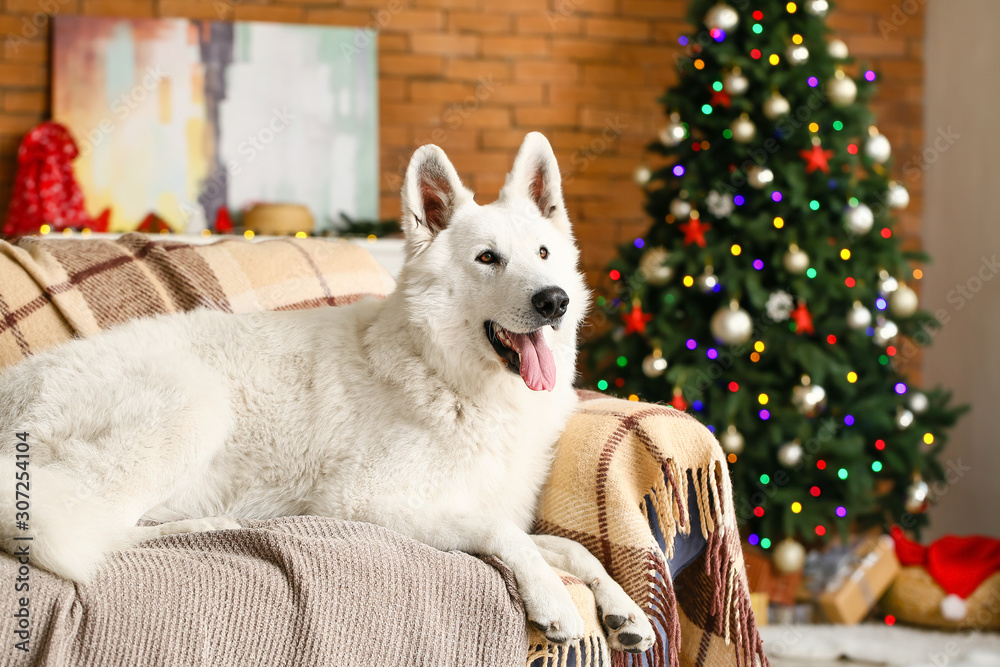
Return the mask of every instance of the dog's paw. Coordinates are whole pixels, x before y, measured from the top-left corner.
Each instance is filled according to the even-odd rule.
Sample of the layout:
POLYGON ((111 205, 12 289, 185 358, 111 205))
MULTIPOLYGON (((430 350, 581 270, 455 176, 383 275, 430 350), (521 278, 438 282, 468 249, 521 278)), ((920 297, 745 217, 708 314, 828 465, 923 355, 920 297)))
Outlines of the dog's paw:
POLYGON ((547 589, 533 591, 527 595, 522 592, 529 623, 544 634, 548 640, 557 643, 573 642, 584 637, 585 625, 572 599, 559 579, 553 576, 558 587, 544 587, 547 589))
POLYGON ((655 632, 645 613, 626 594, 615 595, 613 600, 605 600, 603 605, 598 604, 598 613, 605 631, 611 649, 636 653, 642 653, 652 647, 655 641, 655 632))

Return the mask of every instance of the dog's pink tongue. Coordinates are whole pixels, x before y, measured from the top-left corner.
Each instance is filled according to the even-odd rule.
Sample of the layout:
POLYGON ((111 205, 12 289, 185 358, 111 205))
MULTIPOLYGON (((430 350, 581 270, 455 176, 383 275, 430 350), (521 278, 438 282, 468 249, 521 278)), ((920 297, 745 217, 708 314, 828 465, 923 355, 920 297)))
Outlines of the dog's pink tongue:
POLYGON ((511 340, 520 355, 520 374, 526 385, 534 391, 550 391, 555 387, 556 371, 554 359, 551 351, 548 347, 540 330, 530 334, 511 334, 511 340))

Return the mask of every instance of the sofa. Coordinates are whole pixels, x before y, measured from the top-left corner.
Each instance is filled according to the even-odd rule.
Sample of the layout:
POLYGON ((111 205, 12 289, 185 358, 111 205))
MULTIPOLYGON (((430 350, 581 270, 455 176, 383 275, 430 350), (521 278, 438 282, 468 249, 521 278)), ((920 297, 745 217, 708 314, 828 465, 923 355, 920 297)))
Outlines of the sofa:
MULTIPOLYGON (((558 444, 552 474, 540 502, 535 532, 571 537, 587 547, 648 614, 658 632, 657 644, 644 655, 609 651, 589 586, 565 573, 559 573, 587 623, 587 638, 570 646, 553 645, 527 624, 511 571, 498 559, 436 550, 375 525, 306 516, 243 522, 241 529, 161 537, 113 555, 94 583, 78 587, 30 565, 30 557, 0 557, 3 582, 24 582, 23 590, 7 584, 0 591, 4 664, 23 665, 558 665, 766 665, 750 606, 728 471, 715 438, 692 417, 670 408, 580 391, 581 402, 558 444)), ((393 287, 392 277, 362 247, 339 240, 290 238, 251 242, 236 238, 205 245, 130 233, 117 239, 70 240, 21 237, 0 241, 0 371, 34 353, 132 318, 195 308, 212 308, 234 313, 339 306, 365 298, 383 298, 393 287)))

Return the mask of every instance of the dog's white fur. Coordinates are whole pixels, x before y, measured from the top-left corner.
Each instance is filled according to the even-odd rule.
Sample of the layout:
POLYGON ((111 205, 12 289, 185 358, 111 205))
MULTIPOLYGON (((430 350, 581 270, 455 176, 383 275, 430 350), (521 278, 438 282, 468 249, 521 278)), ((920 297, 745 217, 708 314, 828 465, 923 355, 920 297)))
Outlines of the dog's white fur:
POLYGON ((529 620, 557 642, 582 637, 585 625, 549 562, 592 584, 613 647, 644 651, 654 640, 646 616, 583 547, 563 538, 527 535, 556 441, 575 405, 576 334, 589 300, 563 200, 557 162, 545 137, 534 132, 526 137, 497 202, 477 205, 441 149, 430 144, 415 151, 401 192, 407 257, 396 290, 384 301, 369 300, 347 307, 234 315, 204 310, 140 320, 30 358, 0 375, 0 541, 8 553, 15 548, 14 432, 29 432, 33 563, 78 583, 91 581, 107 553, 163 534, 239 527, 236 520, 307 514, 376 523, 441 549, 496 555, 513 568, 529 620), (555 285, 570 297, 566 314, 542 330, 556 362, 556 386, 550 391, 534 391, 499 358, 486 337, 483 322, 493 320, 516 332, 541 327, 531 296, 555 285), (486 265, 476 259, 487 249, 503 261, 486 265), (139 518, 169 523, 137 528, 139 518))

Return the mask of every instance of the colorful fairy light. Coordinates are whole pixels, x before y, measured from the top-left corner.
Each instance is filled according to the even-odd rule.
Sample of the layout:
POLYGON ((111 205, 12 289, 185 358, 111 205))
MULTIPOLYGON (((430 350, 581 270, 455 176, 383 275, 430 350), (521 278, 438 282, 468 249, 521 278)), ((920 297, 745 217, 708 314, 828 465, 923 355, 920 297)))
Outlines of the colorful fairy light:
POLYGON ((769 484, 770 480, 770 477, 766 473, 761 475, 759 479, 760 479, 761 484, 765 485, 769 484))
POLYGON ((877 309, 880 310, 885 310, 887 307, 887 300, 881 297, 877 297, 875 304, 877 309))
POLYGON ((782 201, 783 197, 781 192, 779 191, 774 191, 771 195, 771 199, 775 202, 777 203, 782 201))
POLYGON ((852 371, 847 374, 847 381, 852 384, 856 382, 858 378, 858 374, 856 372, 852 371))
POLYGON ((848 479, 848 471, 844 468, 840 468, 838 471, 838 475, 839 479, 844 480, 848 479))
POLYGON ((678 164, 673 167, 672 172, 676 177, 680 177, 684 175, 685 169, 683 166, 678 164))
POLYGON ((872 470, 877 473, 881 471, 883 467, 882 463, 879 461, 874 461, 871 466, 872 470))
POLYGON ((758 506, 754 508, 753 512, 756 517, 760 518, 764 516, 765 512, 763 508, 759 506, 758 506))
POLYGON ((693 285, 694 281, 693 277, 691 275, 687 275, 683 278, 682 282, 685 287, 690 287, 693 285))
POLYGON ((756 10, 752 13, 752 16, 755 20, 759 21, 763 19, 763 12, 760 10, 756 10))
POLYGON ((765 393, 760 393, 758 397, 758 401, 761 405, 765 405, 767 404, 769 400, 769 396, 765 393))
POLYGON ((704 407, 704 405, 702 401, 698 400, 694 400, 692 403, 692 408, 696 411, 701 411, 704 407))
POLYGON ((756 341, 754 344, 754 350, 757 352, 763 352, 765 349, 765 344, 761 341, 756 341))
POLYGON ((788 13, 795 13, 797 9, 797 6, 795 2, 788 2, 786 6, 786 9, 788 13))
POLYGON ((752 352, 750 356, 751 361, 756 363, 757 362, 758 362, 760 358, 760 354, 756 352, 752 352))
POLYGON ((716 430, 714 426, 710 424, 705 427, 709 430, 710 433, 715 434, 716 430))
POLYGON ((620 279, 620 273, 618 270, 612 269, 609 273, 609 275, 612 280, 616 281, 620 279))
POLYGON ((821 491, 819 487, 817 486, 812 486, 810 489, 810 494, 814 497, 818 497, 821 495, 821 491))
POLYGON ((889 356, 894 356, 897 352, 897 348, 894 346, 889 345, 886 349, 886 354, 889 356))
POLYGON ((812 200, 809 202, 809 206, 811 210, 815 211, 819 210, 820 206, 820 203, 816 200, 812 200))
POLYGON ((616 361, 616 362, 619 367, 624 367, 626 366, 628 362, 627 357, 623 356, 619 356, 616 361))
POLYGON ((748 537, 748 543, 752 546, 756 546, 760 541, 760 539, 758 535, 752 533, 748 537))
POLYGON ((770 539, 766 538, 762 538, 760 542, 760 546, 764 549, 769 549, 771 545, 771 543, 770 539))
POLYGON ((735 463, 737 460, 737 455, 733 453, 730 453, 727 457, 728 462, 731 463, 735 463))
POLYGON ((777 65, 780 61, 780 57, 776 54, 771 54, 769 57, 768 61, 772 66, 777 65))
POLYGON ((615 382, 615 386, 619 388, 623 387, 625 383, 624 379, 622 378, 616 378, 615 382))
POLYGON ((807 277, 811 279, 816 277, 817 276, 817 272, 815 268, 811 267, 806 271, 806 273, 807 277))
POLYGON ((713 109, 711 105, 706 103, 702 105, 701 109, 702 113, 706 115, 710 115, 712 113, 713 109))
POLYGON ((764 267, 764 261, 758 258, 753 261, 752 265, 754 269, 759 271, 763 269, 764 267))
POLYGON ((641 238, 636 238, 634 241, 634 245, 635 247, 640 249, 644 247, 644 240, 641 238))
POLYGON ((890 238, 892 234, 891 230, 887 227, 881 230, 881 236, 886 239, 890 238))
POLYGON ((762 54, 760 50, 756 48, 755 48, 750 51, 750 53, 751 57, 756 60, 760 59, 762 54))
POLYGON ((603 391, 607 389, 608 387, 608 383, 607 381, 602 379, 602 380, 598 381, 597 385, 599 390, 603 391))
POLYGON ((845 280, 845 285, 849 288, 853 288, 856 284, 856 280, 852 277, 847 277, 845 280))
POLYGON ((697 341, 694 339, 688 339, 685 344, 688 350, 693 350, 697 348, 697 341))
POLYGON ((739 389, 739 385, 736 381, 731 381, 728 386, 729 390, 734 393, 738 391, 739 389))
POLYGON ((697 70, 702 70, 705 66, 704 60, 698 59, 694 61, 694 65, 697 70))
POLYGON ((742 206, 745 202, 745 198, 741 195, 736 195, 733 200, 735 205, 738 206, 742 206))
POLYGON ((803 39, 802 35, 798 34, 794 34, 792 37, 792 42, 797 45, 802 44, 803 40, 803 39))
POLYGON ((780 229, 784 227, 785 222, 783 218, 779 216, 776 216, 773 221, 774 228, 780 229))
POLYGON ((813 76, 809 76, 807 80, 807 83, 809 86, 814 88, 818 86, 819 81, 817 77, 813 76))
POLYGON ((856 144, 852 143, 847 146, 847 152, 852 155, 856 155, 858 152, 858 147, 856 144))
POLYGON ((874 82, 876 78, 876 76, 875 72, 871 70, 867 70, 864 74, 864 78, 868 81, 870 82, 874 82))
POLYGON ((718 358, 718 351, 714 348, 710 348, 706 351, 706 355, 709 359, 714 360, 718 358))
POLYGON ((761 420, 767 421, 770 417, 770 412, 766 409, 761 409, 759 412, 759 416, 761 420))
POLYGON ((845 248, 840 251, 840 256, 842 260, 849 260, 851 256, 851 252, 849 249, 845 248))
POLYGON ((844 416, 844 423, 846 426, 850 426, 854 425, 855 421, 854 417, 849 414, 844 416))
POLYGON ((819 536, 824 536, 826 533, 826 529, 825 527, 821 525, 817 525, 815 529, 815 533, 819 536))
POLYGON ((802 505, 800 502, 796 501, 792 503, 790 508, 793 513, 796 514, 800 513, 802 510, 802 505))
POLYGON ((924 434, 923 438, 923 442, 928 445, 933 444, 934 440, 935 439, 933 434, 929 432, 928 432, 924 434))
POLYGON ((760 34, 763 32, 763 28, 759 23, 755 23, 752 27, 752 31, 756 34, 760 34))
POLYGON ((907 386, 902 382, 897 382, 894 387, 895 393, 900 395, 905 394, 907 390, 907 386))
POLYGON ((815 133, 819 131, 819 127, 818 123, 814 122, 811 122, 808 126, 809 131, 815 133))
POLYGON ((826 341, 827 339, 828 344, 832 344, 830 345, 836 344, 837 340, 836 336, 832 334, 830 334, 831 335, 828 335, 826 341))
POLYGON ((880 451, 885 449, 886 444, 885 444, 884 440, 880 439, 879 439, 875 441, 875 445, 876 449, 880 451))
POLYGON ((730 250, 733 256, 738 256, 741 254, 742 249, 740 245, 738 244, 733 244, 730 250))
POLYGON ((684 36, 680 36, 678 39, 678 43, 683 46, 686 46, 689 42, 688 37, 684 36))
POLYGON ((842 518, 846 517, 847 512, 846 508, 842 506, 838 506, 835 511, 836 516, 840 518, 842 518))
POLYGON ((923 275, 923 273, 921 269, 914 269, 912 273, 912 275, 914 279, 918 280, 922 279, 923 275))
MULTIPOLYGON (((821 460, 817 460, 816 465, 817 469, 821 470, 825 469, 827 464, 826 464, 825 460, 819 459, 821 460)), ((819 493, 815 494, 813 495, 819 495, 817 494, 819 493)))

